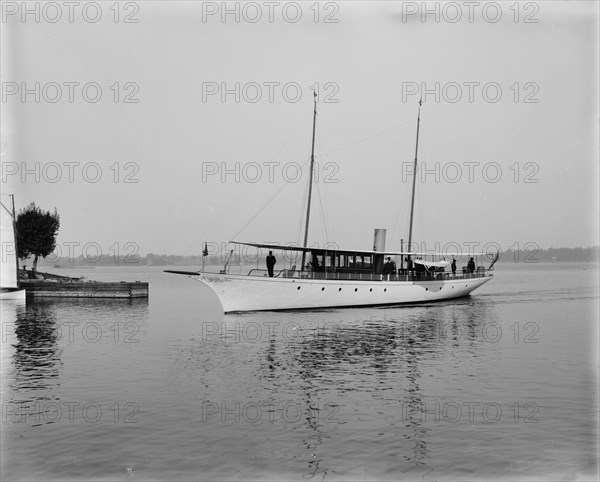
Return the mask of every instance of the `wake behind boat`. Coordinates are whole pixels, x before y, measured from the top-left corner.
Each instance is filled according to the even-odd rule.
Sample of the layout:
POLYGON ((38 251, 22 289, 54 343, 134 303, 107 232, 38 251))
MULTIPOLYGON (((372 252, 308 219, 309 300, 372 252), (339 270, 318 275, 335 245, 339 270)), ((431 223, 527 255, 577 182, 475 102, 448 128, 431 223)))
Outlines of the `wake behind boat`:
MULTIPOLYGON (((466 296, 490 280, 498 253, 487 269, 482 266, 476 267, 474 257, 484 257, 486 253, 471 253, 469 263, 456 273, 456 259, 462 257, 461 253, 450 254, 446 253, 430 254, 411 251, 421 102, 419 104, 408 243, 409 250, 385 251, 386 230, 375 229, 373 250, 347 250, 335 248, 308 248, 308 238, 311 204, 317 105, 315 93, 312 144, 305 229, 303 246, 288 246, 230 241, 233 244, 271 251, 281 251, 291 260, 301 259, 299 267, 290 260, 290 268, 274 271, 272 265, 266 269, 253 268, 246 274, 231 274, 228 261, 219 273, 165 270, 169 273, 187 275, 211 288, 219 299, 225 313, 249 311, 302 309, 337 307, 391 305, 437 301, 466 296), (454 258, 452 273, 444 271, 451 264, 449 258, 454 258), (391 261, 392 257, 400 260, 400 270, 391 261)), ((204 256, 208 254, 205 247, 204 256)))

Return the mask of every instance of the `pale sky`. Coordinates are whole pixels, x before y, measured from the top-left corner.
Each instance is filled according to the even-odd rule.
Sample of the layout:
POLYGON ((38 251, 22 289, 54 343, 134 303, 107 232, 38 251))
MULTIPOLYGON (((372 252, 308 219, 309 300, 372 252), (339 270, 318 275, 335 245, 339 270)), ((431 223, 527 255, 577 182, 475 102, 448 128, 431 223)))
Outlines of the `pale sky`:
POLYGON ((498 243, 504 250, 533 243, 542 248, 598 245, 598 131, 598 2, 505 2, 363 2, 230 2, 224 18, 222 2, 122 2, 118 11, 112 2, 81 2, 75 8, 58 1, 50 8, 32 1, 24 15, 21 2, 2 2, 2 193, 14 193, 18 210, 33 201, 45 209, 57 209, 61 217, 59 246, 97 244, 107 255, 133 242, 138 253, 199 254, 202 242, 248 241, 288 243, 297 241, 306 191, 312 129, 312 85, 320 84, 315 150, 319 183, 314 184, 309 243, 333 242, 342 248, 371 249, 374 228, 387 228, 387 250, 399 250, 401 237, 407 240, 411 182, 419 95, 423 95, 419 152, 419 164, 428 174, 418 182, 413 239, 429 248, 450 243, 498 243), (300 165, 304 176, 295 182, 300 165))

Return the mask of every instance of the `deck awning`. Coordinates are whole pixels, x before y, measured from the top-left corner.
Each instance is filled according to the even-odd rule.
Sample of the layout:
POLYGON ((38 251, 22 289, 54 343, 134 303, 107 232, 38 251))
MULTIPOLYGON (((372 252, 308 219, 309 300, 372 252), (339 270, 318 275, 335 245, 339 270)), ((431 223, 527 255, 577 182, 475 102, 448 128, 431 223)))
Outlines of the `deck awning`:
MULTIPOLYGON (((346 254, 371 255, 375 254, 387 256, 431 256, 451 258, 454 257, 466 257, 491 255, 495 253, 442 253, 420 252, 396 251, 379 251, 339 249, 334 247, 326 248, 302 247, 295 245, 288 244, 288 245, 267 244, 247 242, 230 241, 231 244, 244 245, 263 249, 284 251, 307 252, 313 252, 321 254, 327 253, 346 254)), ((442 266, 447 266, 451 262, 441 261, 441 263, 448 263, 442 266)), ((432 265, 430 262, 426 264, 432 265)))

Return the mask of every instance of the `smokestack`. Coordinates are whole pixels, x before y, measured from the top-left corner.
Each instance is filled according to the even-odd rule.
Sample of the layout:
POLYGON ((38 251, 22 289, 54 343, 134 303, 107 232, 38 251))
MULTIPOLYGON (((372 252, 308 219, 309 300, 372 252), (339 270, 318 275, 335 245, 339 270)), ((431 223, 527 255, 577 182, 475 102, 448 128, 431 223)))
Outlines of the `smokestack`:
MULTIPOLYGON (((373 251, 380 252, 385 252, 386 229, 374 229, 374 240, 373 251)), ((384 254, 374 254, 374 272, 377 274, 383 274, 384 254)))

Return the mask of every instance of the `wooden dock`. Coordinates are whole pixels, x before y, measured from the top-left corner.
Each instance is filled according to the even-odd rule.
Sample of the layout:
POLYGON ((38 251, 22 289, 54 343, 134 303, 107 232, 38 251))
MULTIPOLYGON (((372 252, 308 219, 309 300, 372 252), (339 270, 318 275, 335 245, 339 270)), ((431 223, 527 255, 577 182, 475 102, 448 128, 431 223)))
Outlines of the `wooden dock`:
POLYGON ((26 289, 26 297, 41 298, 57 297, 66 298, 149 298, 149 286, 147 282, 108 282, 86 281, 60 281, 38 280, 24 280, 20 282, 20 287, 26 289))

